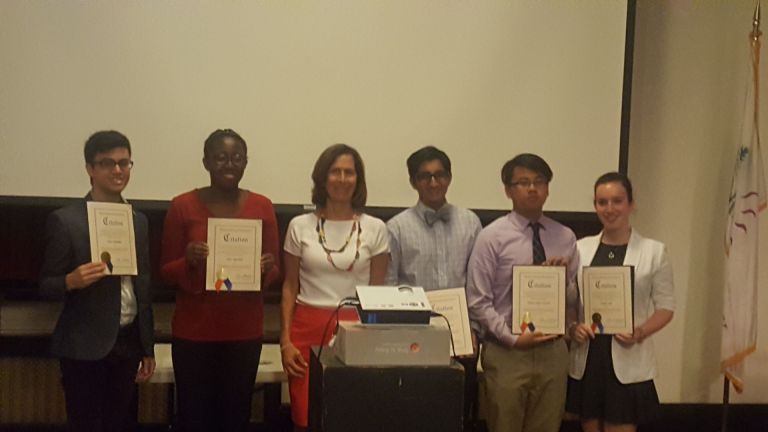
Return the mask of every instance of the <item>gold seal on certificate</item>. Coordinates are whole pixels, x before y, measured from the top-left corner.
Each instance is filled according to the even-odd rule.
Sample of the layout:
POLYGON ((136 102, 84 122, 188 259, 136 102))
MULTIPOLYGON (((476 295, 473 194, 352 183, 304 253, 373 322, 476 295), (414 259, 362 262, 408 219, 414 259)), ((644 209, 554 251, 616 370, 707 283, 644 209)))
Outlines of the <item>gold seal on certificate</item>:
POLYGON ((513 267, 513 272, 511 292, 512 302, 512 334, 521 334, 527 332, 539 332, 546 334, 561 335, 565 333, 565 317, 566 271, 564 266, 542 266, 526 265, 513 267))
POLYGON ((105 273, 111 275, 137 275, 137 262, 135 246, 135 237, 132 207, 128 204, 87 201, 87 209, 91 255, 92 262, 104 262, 106 266, 105 273))
MULTIPOLYGON (((425 293, 433 311, 441 314, 446 317, 449 323, 456 356, 463 356, 472 355, 474 351, 472 342, 471 329, 468 314, 467 303, 465 289, 462 287, 458 288, 444 289, 429 291, 425 293)), ((442 317, 432 317, 430 323, 437 326, 448 327, 448 325, 442 317)))
POLYGON ((206 290, 218 292, 237 291, 261 291, 261 272, 262 220, 248 219, 208 218, 208 237, 209 255, 207 259, 206 276, 206 290))
POLYGON ((595 334, 631 334, 634 328, 633 311, 633 266, 584 266, 582 275, 583 295, 585 324, 591 327, 595 334))

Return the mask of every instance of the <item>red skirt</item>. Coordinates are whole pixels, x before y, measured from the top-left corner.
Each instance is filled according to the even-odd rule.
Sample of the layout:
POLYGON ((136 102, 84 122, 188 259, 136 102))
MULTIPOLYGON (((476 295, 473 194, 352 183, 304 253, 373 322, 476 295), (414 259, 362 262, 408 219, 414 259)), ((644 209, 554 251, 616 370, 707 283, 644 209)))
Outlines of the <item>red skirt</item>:
MULTIPOLYGON (((334 316, 335 309, 328 309, 299 304, 297 302, 291 324, 291 331, 290 336, 291 342, 301 353, 306 363, 310 364, 310 346, 326 345, 331 338, 336 327, 336 320, 334 316), (327 324, 328 330, 323 340, 323 333, 327 324)), ((289 390, 290 394, 292 419, 295 426, 308 427, 309 372, 307 368, 302 378, 289 377, 289 390)), ((346 307, 340 310, 338 318, 342 321, 359 321, 357 310, 346 307)))

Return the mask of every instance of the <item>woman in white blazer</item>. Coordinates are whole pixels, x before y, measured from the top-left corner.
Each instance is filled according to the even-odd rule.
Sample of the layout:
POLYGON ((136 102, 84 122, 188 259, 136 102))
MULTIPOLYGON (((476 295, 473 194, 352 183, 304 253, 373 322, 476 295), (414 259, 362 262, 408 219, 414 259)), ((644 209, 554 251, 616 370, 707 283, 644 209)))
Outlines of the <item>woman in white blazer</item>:
MULTIPOLYGON (((572 339, 567 404, 567 410, 580 416, 584 432, 606 431, 611 432, 635 431, 638 424, 653 420, 659 413, 659 401, 653 381, 656 372, 652 341, 648 338, 671 321, 675 304, 671 266, 664 245, 657 241, 643 237, 632 228, 629 220, 634 207, 631 181, 623 174, 612 172, 603 175, 596 181, 594 191, 594 204, 597 215, 603 226, 603 231, 596 236, 583 238, 577 242, 581 263, 587 265, 634 265, 634 330, 633 334, 596 335, 589 325, 573 323, 569 329, 572 339)), ((583 286, 581 268, 578 275, 579 286, 583 286)))

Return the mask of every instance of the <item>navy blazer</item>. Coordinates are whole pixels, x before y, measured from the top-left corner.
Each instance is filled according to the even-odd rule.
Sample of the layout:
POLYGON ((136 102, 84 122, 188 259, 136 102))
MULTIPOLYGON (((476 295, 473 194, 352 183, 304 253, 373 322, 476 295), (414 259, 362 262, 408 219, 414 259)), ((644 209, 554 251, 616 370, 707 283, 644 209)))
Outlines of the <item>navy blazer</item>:
MULTIPOLYGON (((56 356, 80 360, 98 360, 104 358, 115 345, 120 325, 121 293, 120 276, 106 276, 87 288, 66 291, 65 276, 79 266, 92 261, 91 256, 86 201, 86 200, 54 211, 48 217, 46 225, 46 249, 41 271, 40 286, 41 294, 47 298, 64 300, 64 306, 52 336, 52 353, 56 356)), ((138 275, 132 277, 137 306, 136 322, 139 328, 143 357, 154 357, 154 325, 151 304, 147 218, 143 214, 133 211, 137 257, 138 275)))

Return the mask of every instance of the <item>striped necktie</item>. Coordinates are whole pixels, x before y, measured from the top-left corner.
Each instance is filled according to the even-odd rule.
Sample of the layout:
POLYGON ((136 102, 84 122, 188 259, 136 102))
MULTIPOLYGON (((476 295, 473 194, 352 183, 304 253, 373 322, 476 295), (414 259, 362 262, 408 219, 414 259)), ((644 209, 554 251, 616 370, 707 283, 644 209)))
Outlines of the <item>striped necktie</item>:
POLYGON ((537 222, 529 224, 533 232, 532 244, 532 248, 533 264, 535 265, 542 264, 546 259, 546 254, 542 243, 540 237, 539 232, 542 225, 537 222))

